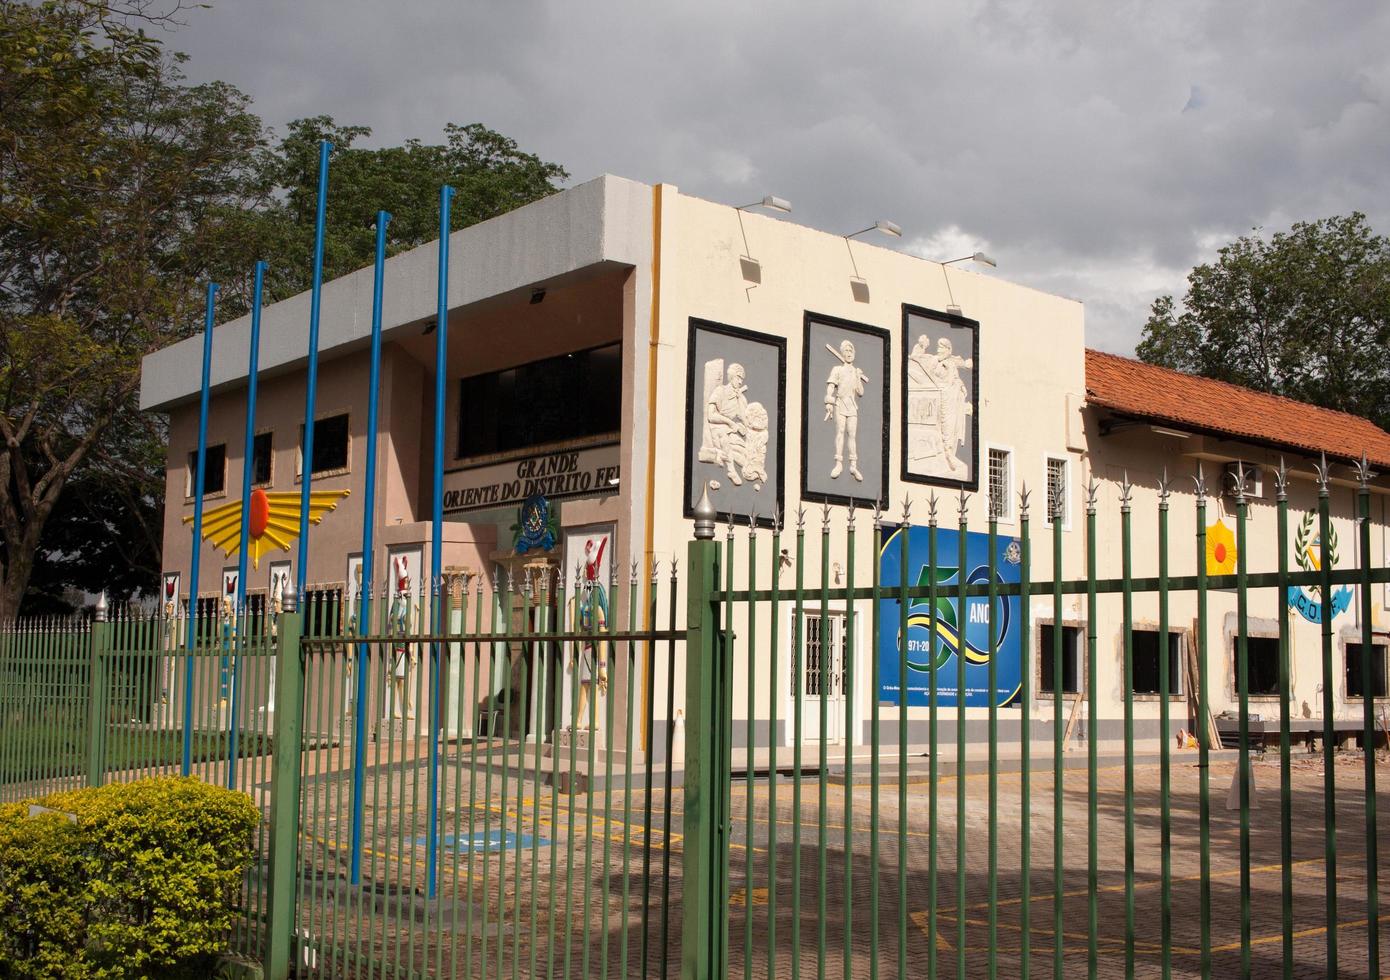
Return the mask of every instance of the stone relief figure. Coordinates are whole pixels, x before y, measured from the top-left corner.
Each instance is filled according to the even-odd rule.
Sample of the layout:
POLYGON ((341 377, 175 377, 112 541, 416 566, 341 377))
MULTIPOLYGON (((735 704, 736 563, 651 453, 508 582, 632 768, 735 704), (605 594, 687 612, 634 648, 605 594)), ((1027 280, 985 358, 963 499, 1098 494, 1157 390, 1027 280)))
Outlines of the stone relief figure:
POLYGON ((698 456, 699 461, 722 466, 732 485, 739 486, 746 480, 757 481, 759 490, 766 479, 766 462, 768 422, 766 411, 759 402, 748 402, 745 367, 736 362, 726 365, 721 357, 706 362, 704 369, 704 390, 702 438, 698 456))
POLYGON ((973 413, 968 391, 960 375, 961 368, 973 369, 973 360, 955 355, 949 338, 938 338, 936 353, 930 352, 928 337, 920 334, 908 358, 908 452, 913 471, 926 475, 962 479, 968 476, 968 465, 959 458, 959 449, 965 443, 967 418, 973 413))
POLYGON ((837 479, 843 471, 847 452, 850 474, 855 480, 862 481, 863 477, 857 466, 858 459, 857 444, 858 400, 864 393, 868 377, 854 364, 855 350, 853 343, 846 339, 839 346, 838 351, 827 343, 826 347, 840 362, 831 368, 826 384, 824 421, 835 421, 834 465, 830 473, 831 479, 837 479))

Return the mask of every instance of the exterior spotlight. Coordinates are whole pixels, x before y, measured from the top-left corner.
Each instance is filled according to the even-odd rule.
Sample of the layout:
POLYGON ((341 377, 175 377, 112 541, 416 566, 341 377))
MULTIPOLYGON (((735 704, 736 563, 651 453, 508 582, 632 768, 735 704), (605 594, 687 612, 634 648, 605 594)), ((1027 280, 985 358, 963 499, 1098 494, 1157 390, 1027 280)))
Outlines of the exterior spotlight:
POLYGON ((792 209, 790 202, 785 199, 770 195, 766 195, 759 201, 747 205, 739 206, 736 210, 741 211, 748 210, 756 207, 760 207, 785 213, 790 213, 792 209))
POLYGON ((992 268, 997 268, 997 263, 992 257, 985 253, 977 250, 973 254, 941 262, 942 266, 965 261, 971 261, 988 266, 992 268))
POLYGON ((877 231, 892 237, 902 237, 902 228, 892 221, 884 220, 877 220, 875 224, 869 227, 844 236, 847 240, 872 231, 877 231))

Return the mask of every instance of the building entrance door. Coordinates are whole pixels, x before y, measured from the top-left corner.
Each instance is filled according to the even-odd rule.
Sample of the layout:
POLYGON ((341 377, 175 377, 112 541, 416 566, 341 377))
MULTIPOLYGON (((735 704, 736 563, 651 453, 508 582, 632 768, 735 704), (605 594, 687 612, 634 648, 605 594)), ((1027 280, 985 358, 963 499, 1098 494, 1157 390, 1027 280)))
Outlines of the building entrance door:
MULTIPOLYGON (((819 611, 805 611, 802 616, 805 640, 802 651, 800 669, 800 692, 803 742, 819 742, 822 738, 829 743, 842 743, 844 736, 846 646, 846 619, 843 611, 831 611, 823 617, 819 611), (822 730, 822 692, 825 700, 825 726, 822 730)), ((795 646, 786 661, 790 664, 792 698, 796 697, 797 688, 795 646)), ((794 737, 794 730, 789 716, 788 725, 788 742, 794 737)))

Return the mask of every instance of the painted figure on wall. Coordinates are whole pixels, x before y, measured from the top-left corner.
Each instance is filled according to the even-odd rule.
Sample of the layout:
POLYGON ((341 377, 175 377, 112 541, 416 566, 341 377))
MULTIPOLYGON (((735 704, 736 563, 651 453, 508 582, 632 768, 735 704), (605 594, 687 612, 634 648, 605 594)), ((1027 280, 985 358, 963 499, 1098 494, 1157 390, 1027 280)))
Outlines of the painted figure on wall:
POLYGON ((840 343, 838 351, 827 343, 826 347, 840 362, 831 368, 826 385, 824 422, 835 421, 834 464, 829 476, 835 480, 842 474, 847 452, 850 475, 858 482, 863 480, 858 464, 857 434, 859 399, 863 396, 868 378, 855 364, 855 348, 851 341, 845 340, 840 343))
POLYGON ((968 465, 959 458, 959 451, 966 441, 968 418, 973 412, 968 390, 959 372, 963 368, 973 368, 973 360, 954 354, 950 339, 939 337, 935 353, 931 352, 927 336, 920 334, 908 358, 908 454, 915 471, 930 476, 961 478, 968 475, 968 465))
MULTIPOLYGON (((603 555, 608 539, 605 535, 597 538, 589 538, 585 540, 581 582, 576 596, 573 621, 577 632, 597 634, 607 632, 608 598, 603 582, 603 555)), ((578 684, 577 718, 588 727, 597 727, 598 697, 606 694, 608 689, 608 643, 593 636, 582 641, 576 655, 575 673, 578 684)))
POLYGON ((392 590, 392 599, 387 618, 387 633, 398 638, 393 647, 393 658, 391 679, 397 711, 407 720, 414 719, 414 706, 410 680, 415 668, 418 655, 413 644, 403 641, 410 633, 414 619, 408 558, 404 555, 397 555, 392 560, 393 585, 392 590))
POLYGON ((766 461, 768 434, 768 413, 761 403, 748 401, 745 368, 737 362, 728 364, 726 372, 724 358, 716 358, 705 363, 702 438, 698 456, 699 461, 723 466, 732 485, 740 486, 747 480, 757 483, 759 488, 766 479, 766 461))

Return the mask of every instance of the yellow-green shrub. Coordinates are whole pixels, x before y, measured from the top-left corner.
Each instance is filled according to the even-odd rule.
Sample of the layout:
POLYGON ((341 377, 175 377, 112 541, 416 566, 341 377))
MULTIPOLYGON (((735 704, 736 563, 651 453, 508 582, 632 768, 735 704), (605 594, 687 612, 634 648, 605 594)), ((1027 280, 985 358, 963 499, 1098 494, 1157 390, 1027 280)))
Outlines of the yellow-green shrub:
POLYGON ((60 793, 35 802, 77 816, 74 824, 60 814, 28 815, 28 805, 0 805, 0 977, 122 980, 179 974, 221 950, 234 917, 233 900, 252 854, 252 834, 259 814, 247 796, 184 778, 161 778, 60 793))

